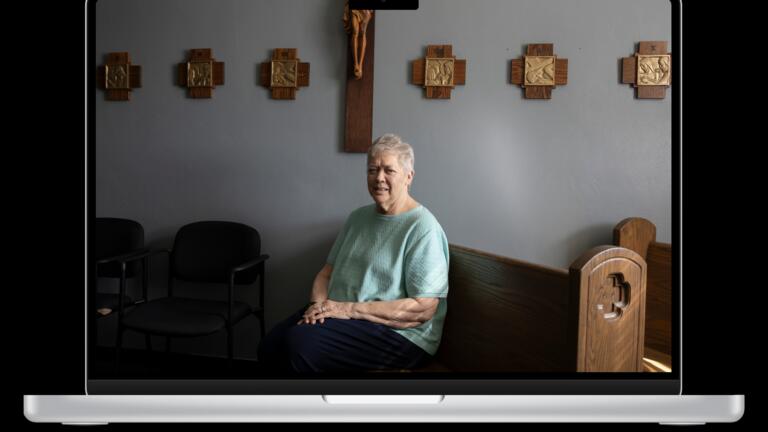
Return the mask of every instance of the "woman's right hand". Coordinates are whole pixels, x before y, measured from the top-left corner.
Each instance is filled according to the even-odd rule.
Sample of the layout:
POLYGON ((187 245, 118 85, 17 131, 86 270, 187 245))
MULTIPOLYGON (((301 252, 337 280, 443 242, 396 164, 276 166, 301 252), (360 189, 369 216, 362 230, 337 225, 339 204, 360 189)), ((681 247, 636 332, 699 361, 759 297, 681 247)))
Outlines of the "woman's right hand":
POLYGON ((324 318, 320 318, 317 316, 324 312, 323 305, 328 296, 328 287, 333 269, 333 265, 326 263, 317 275, 313 283, 312 292, 310 296, 311 303, 306 309, 302 318, 297 324, 315 324, 318 320, 321 324, 324 323, 324 318))
POLYGON ((308 307, 305 311, 302 319, 297 322, 297 325, 306 324, 310 324, 314 325, 318 320, 321 324, 324 322, 324 318, 317 318, 324 312, 323 307, 323 302, 315 302, 308 307))

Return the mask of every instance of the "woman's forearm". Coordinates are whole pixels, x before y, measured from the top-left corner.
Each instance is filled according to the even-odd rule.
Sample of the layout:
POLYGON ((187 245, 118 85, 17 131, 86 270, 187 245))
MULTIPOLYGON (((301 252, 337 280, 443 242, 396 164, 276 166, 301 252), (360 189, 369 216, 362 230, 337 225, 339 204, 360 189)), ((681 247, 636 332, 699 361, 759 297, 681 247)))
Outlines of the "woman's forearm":
POLYGON ((329 278, 321 277, 323 276, 319 275, 315 279, 312 289, 310 300, 312 302, 320 303, 324 301, 328 298, 328 290, 329 278))
POLYGON ((395 328, 410 328, 420 326, 425 322, 432 318, 437 308, 438 299, 422 299, 407 298, 391 301, 381 301, 357 303, 352 303, 350 317, 354 319, 361 319, 386 325, 395 328))
POLYGON ((311 302, 320 303, 324 302, 328 297, 328 287, 332 270, 332 266, 326 264, 317 275, 313 283, 310 299, 311 302))

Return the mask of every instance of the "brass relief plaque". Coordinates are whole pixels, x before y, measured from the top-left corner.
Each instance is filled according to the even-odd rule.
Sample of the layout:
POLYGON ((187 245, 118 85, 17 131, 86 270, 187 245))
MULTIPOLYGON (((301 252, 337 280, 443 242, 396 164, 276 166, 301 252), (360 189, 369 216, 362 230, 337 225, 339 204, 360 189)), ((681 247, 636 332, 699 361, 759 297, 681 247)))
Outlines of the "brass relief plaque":
POLYGON ((271 87, 280 87, 297 88, 298 60, 271 60, 271 87))
POLYGON ((525 56, 524 85, 535 86, 555 86, 555 56, 525 56))
POLYGON ((647 86, 670 85, 670 55, 637 55, 637 86, 647 86))
POLYGON ((212 62, 189 62, 188 65, 187 83, 189 88, 198 87, 206 87, 213 88, 212 75, 212 62))
POLYGON ((431 86, 436 87, 454 87, 454 58, 426 58, 425 77, 425 81, 424 86, 427 87, 431 86))
POLYGON ((129 76, 128 65, 107 65, 105 68, 105 73, 106 77, 105 84, 105 89, 130 89, 129 82, 129 76))

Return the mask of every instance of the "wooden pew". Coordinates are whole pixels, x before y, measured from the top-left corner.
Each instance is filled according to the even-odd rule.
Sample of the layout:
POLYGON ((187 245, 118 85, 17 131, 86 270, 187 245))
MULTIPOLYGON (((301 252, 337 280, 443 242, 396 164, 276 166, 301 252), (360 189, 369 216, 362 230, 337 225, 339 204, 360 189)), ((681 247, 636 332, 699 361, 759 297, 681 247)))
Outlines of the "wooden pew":
POLYGON ((604 246, 591 249, 575 260, 568 270, 537 265, 456 245, 450 245, 450 261, 448 307, 441 345, 432 364, 417 371, 494 372, 643 371, 646 265, 641 256, 627 248, 604 246))
POLYGON ((635 251, 644 258, 647 264, 646 310, 645 333, 645 367, 647 371, 661 372, 670 370, 671 364, 672 340, 672 330, 671 326, 672 314, 672 244, 656 242, 656 226, 651 222, 642 218, 633 217, 622 220, 615 227, 613 232, 614 244, 635 251))

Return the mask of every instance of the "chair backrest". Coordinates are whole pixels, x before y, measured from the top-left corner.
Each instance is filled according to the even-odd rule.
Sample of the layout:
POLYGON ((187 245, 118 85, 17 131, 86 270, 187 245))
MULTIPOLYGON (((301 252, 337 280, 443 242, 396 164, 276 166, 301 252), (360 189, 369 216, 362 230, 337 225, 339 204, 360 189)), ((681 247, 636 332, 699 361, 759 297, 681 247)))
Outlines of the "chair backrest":
MULTIPOLYGON (((230 270, 236 266, 258 257, 260 253, 260 236, 257 230, 247 225, 241 223, 221 221, 203 221, 189 224, 180 228, 176 235, 171 255, 171 270, 174 277, 181 280, 200 282, 228 283, 230 270)), ((238 273, 235 280, 235 284, 249 284, 254 282, 258 275, 258 266, 238 273)))
MULTIPOLYGON (((97 260, 130 252, 144 247, 144 230, 141 224, 134 220, 119 218, 97 217, 92 226, 92 231, 88 238, 92 240, 89 246, 92 252, 91 256, 97 260)), ((106 263, 98 266, 98 277, 120 278, 120 266, 116 263, 106 263)), ((127 266, 126 275, 130 277, 137 274, 139 263, 134 261, 127 266)))

